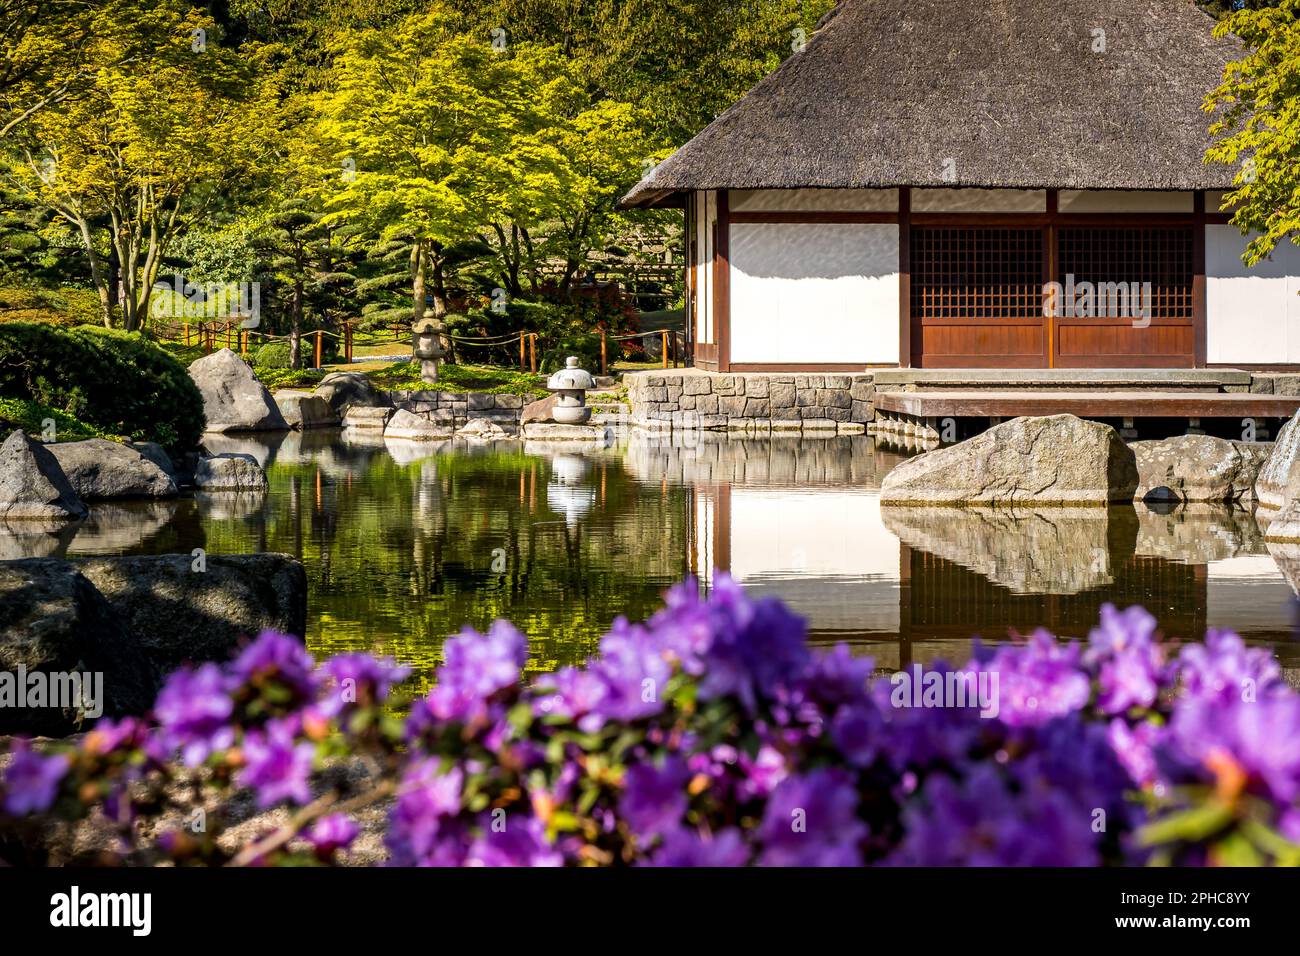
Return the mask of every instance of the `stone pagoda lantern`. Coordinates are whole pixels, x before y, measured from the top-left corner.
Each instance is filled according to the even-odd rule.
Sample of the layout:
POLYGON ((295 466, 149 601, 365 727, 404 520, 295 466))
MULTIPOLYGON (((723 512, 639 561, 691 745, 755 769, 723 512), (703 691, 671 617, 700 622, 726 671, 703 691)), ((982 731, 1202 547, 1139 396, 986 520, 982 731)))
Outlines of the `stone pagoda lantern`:
POLYGON ((414 324, 413 356, 421 363, 421 380, 427 383, 437 383, 439 362, 443 355, 440 337, 442 331, 434 320, 425 318, 414 324))
POLYGON ((590 419, 591 411, 586 405, 586 390, 595 387, 595 382, 590 373, 578 367, 578 358, 570 355, 566 360, 566 367, 551 375, 547 383, 547 389, 557 395, 552 411, 552 417, 555 422, 562 424, 578 425, 585 424, 590 419))

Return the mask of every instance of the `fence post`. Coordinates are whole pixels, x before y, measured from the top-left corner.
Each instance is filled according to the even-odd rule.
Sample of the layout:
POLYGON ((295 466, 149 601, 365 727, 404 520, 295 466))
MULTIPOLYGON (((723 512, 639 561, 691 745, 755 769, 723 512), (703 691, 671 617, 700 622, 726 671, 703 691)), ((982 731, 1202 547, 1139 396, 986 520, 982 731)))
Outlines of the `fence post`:
POLYGON ((315 353, 315 369, 321 368, 322 358, 323 330, 318 329, 316 332, 315 353))
POLYGON ((662 352, 662 367, 667 370, 668 367, 669 356, 668 351, 668 333, 666 330, 661 332, 662 352))
POLYGON ((351 320, 347 320, 344 325, 345 337, 345 355, 347 363, 351 365, 353 358, 353 330, 351 320))
POLYGON ((606 377, 607 373, 607 346, 606 331, 602 329, 601 332, 601 375, 606 377))
POLYGON ((536 349, 537 333, 531 333, 529 341, 529 349, 530 369, 534 375, 537 371, 537 360, 536 349))

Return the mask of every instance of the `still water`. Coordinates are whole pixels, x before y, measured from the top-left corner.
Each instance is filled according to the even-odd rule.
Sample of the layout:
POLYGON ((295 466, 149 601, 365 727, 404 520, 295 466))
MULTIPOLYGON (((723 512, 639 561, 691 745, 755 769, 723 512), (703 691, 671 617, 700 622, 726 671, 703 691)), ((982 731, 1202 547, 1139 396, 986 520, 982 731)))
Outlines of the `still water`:
POLYGON ((428 675, 444 637, 467 624, 483 629, 496 616, 511 618, 534 641, 530 669, 548 669, 586 657, 617 614, 642 619, 658 606, 663 589, 691 573, 708 585, 715 568, 728 571, 754 593, 777 595, 808 619, 815 642, 851 641, 889 668, 940 657, 965 660, 974 634, 994 642, 1045 625, 1060 635, 1085 636, 1103 602, 1146 605, 1170 638, 1198 638, 1207 627, 1233 627, 1253 642, 1271 645, 1286 665, 1300 665, 1300 643, 1292 642, 1293 592, 1283 573, 1288 555, 1271 555, 1251 514, 1205 509, 1160 515, 1144 506, 1028 512, 880 507, 879 482, 902 457, 869 437, 745 440, 707 434, 685 442, 637 433, 606 449, 513 442, 484 445, 387 442, 377 435, 317 431, 256 439, 225 437, 208 440, 209 451, 253 453, 267 468, 271 488, 264 496, 203 495, 166 502, 100 504, 86 524, 64 533, 0 537, 0 556, 175 553, 201 547, 212 553, 283 551, 303 560, 309 580, 308 644, 319 656, 354 648, 392 655, 428 675))

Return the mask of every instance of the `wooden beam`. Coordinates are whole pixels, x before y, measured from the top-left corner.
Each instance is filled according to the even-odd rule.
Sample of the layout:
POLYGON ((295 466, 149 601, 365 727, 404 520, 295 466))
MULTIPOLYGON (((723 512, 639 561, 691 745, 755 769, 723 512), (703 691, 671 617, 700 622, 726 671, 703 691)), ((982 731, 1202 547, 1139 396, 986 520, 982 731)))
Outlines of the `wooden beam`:
POLYGON ((1300 406, 1300 396, 1198 391, 1166 391, 1147 389, 1091 391, 1085 390, 1038 390, 1034 389, 992 390, 943 389, 911 392, 877 391, 874 400, 876 410, 922 417, 1005 417, 1073 414, 1083 417, 1117 418, 1121 417, 1292 418, 1300 406))
POLYGON ((911 187, 900 187, 898 191, 899 209, 898 215, 899 285, 899 367, 909 367, 913 366, 913 354, 911 300, 911 187))
POLYGON ((717 347, 717 371, 724 372, 730 371, 730 295, 729 230, 728 191, 718 189, 716 202, 717 214, 714 267, 714 336, 717 347))
POLYGON ((1206 195, 1204 191, 1195 191, 1194 198, 1193 271, 1192 299, 1194 338, 1194 366, 1200 368, 1205 367, 1207 360, 1207 315, 1206 246, 1206 214, 1205 205, 1206 195))

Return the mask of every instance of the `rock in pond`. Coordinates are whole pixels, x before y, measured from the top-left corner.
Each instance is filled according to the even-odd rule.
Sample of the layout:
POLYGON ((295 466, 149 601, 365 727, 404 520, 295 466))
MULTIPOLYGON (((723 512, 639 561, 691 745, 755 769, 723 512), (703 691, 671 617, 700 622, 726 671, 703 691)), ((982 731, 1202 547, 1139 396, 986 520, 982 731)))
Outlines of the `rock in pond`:
POLYGON ((1233 504, 1250 499, 1262 458, 1258 453, 1244 452, 1238 444, 1224 439, 1203 435, 1183 435, 1156 441, 1137 441, 1130 444, 1135 456, 1139 479, 1135 496, 1137 500, 1191 503, 1233 504))
POLYGON ((1300 468, 1295 467, 1300 455, 1300 416, 1295 416, 1285 423, 1279 432, 1271 453, 1259 471, 1255 485, 1255 496, 1260 508, 1280 509, 1287 501, 1287 487, 1291 480, 1293 471, 1300 480, 1300 468))
POLYGON ((267 488, 267 479, 264 471, 253 456, 242 454, 224 454, 201 459, 195 471, 195 487, 201 491, 244 492, 257 492, 267 488))
POLYGON ((88 440, 53 444, 45 446, 58 461, 73 488, 83 499, 146 498, 169 497, 177 494, 176 482, 153 458, 148 457, 135 447, 103 439, 88 440))
POLYGON ((30 438, 20 430, 15 430, 0 447, 0 520, 69 520, 86 517, 87 508, 65 475, 57 459, 44 445, 30 438))
POLYGON ((329 373, 320 382, 313 393, 323 399, 336 416, 342 416, 347 409, 355 406, 374 407, 391 407, 391 400, 386 393, 376 388, 364 374, 357 372, 343 371, 329 373))
POLYGON ((458 437, 481 442, 504 440, 511 438, 511 434, 497 422, 484 418, 477 418, 471 420, 455 433, 458 437))
POLYGON ((322 397, 312 392, 289 390, 275 392, 273 396, 288 427, 299 430, 323 427, 337 427, 340 423, 339 417, 322 397))
POLYGON ((410 441, 442 441, 450 439, 453 433, 451 428, 445 425, 435 423, 426 418, 405 409, 397 409, 384 426, 384 438, 389 439, 402 439, 410 441))
POLYGON ((207 431, 217 432, 234 431, 283 431, 288 427, 275 401, 247 364, 232 349, 224 348, 191 363, 189 373, 203 397, 207 431))
POLYGON ((559 395, 552 394, 525 405, 521 417, 521 424, 525 425, 532 422, 543 423, 554 422, 553 411, 559 395))
MULTIPOLYGON (((36 558, 0 563, 0 670, 14 681, 25 671, 30 692, 32 673, 41 672, 48 693, 56 683, 67 689, 70 673, 91 674, 87 718, 102 704, 103 716, 143 712, 152 704, 161 674, 159 667, 129 635, 115 611, 95 586, 68 561, 36 558)), ((17 707, 17 700, 7 701, 0 695, 0 733, 61 736, 78 730, 77 712, 47 705, 55 702, 48 697, 38 706, 17 707)))
POLYGON ((394 417, 395 413, 391 407, 383 406, 368 406, 356 405, 348 408, 343 415, 343 424, 346 429, 373 429, 384 430, 390 418, 394 417))
POLYGON ((288 554, 265 553, 242 555, 175 555, 91 558, 72 562, 105 598, 123 624, 132 644, 142 649, 165 673, 188 661, 226 661, 243 641, 269 629, 300 637, 305 633, 307 585, 303 564, 288 554))
POLYGON ((1134 454, 1111 426, 1066 415, 1015 418, 956 445, 932 450, 900 463, 881 483, 881 504, 914 504, 1028 506, 1098 505, 1131 501, 1139 481, 1134 454))

